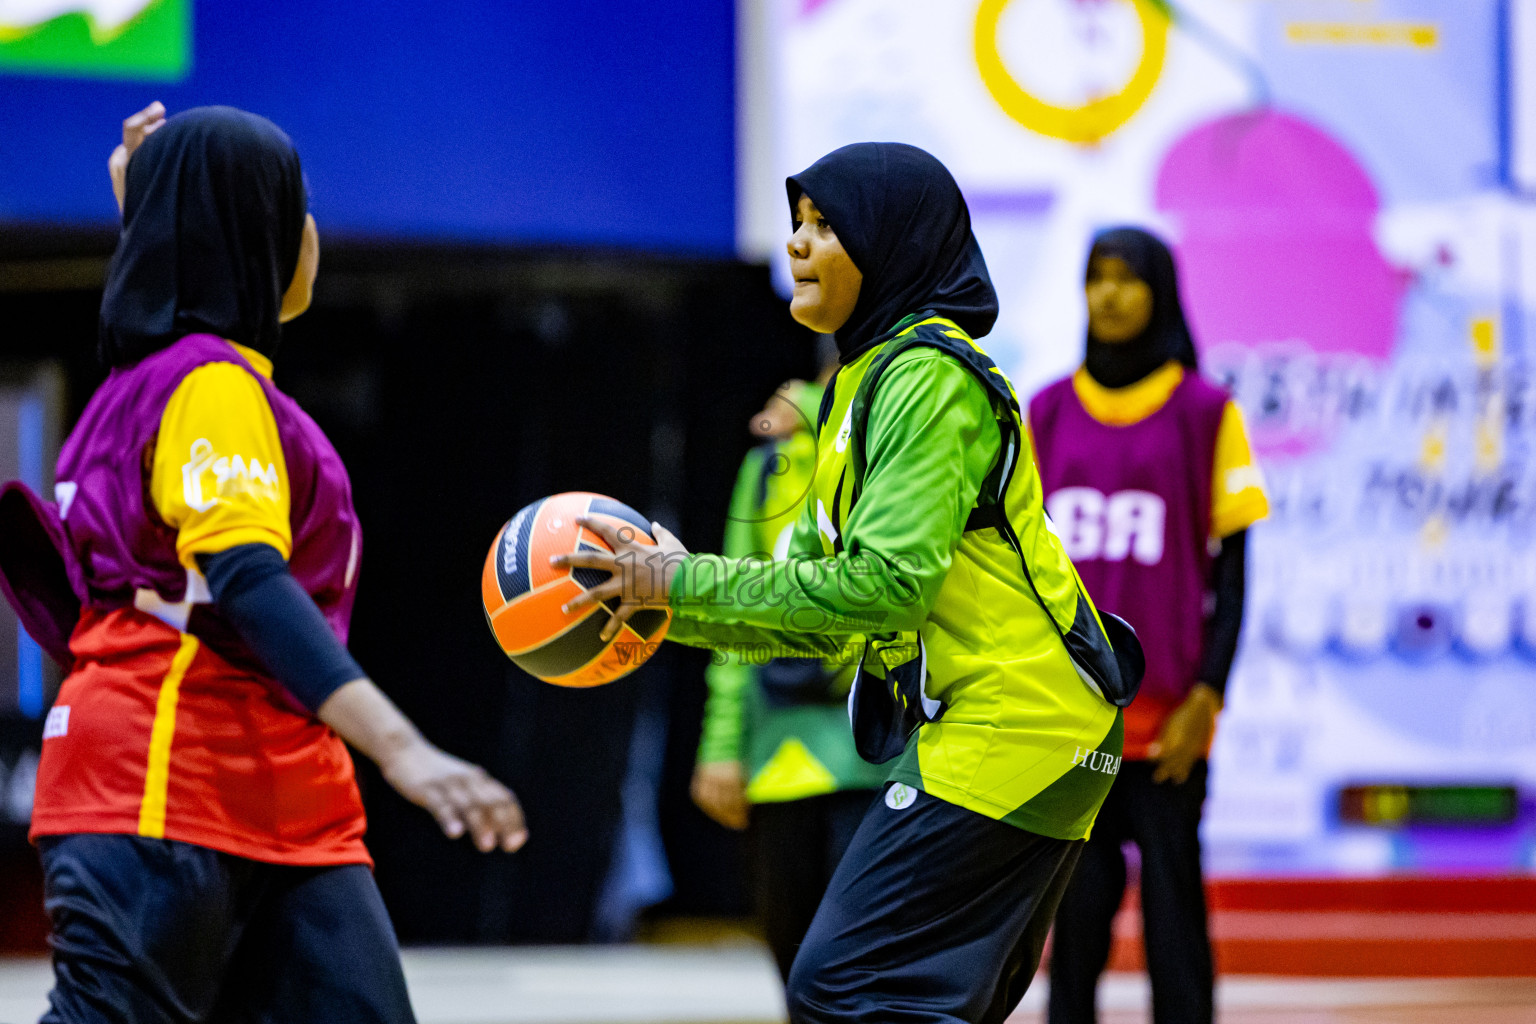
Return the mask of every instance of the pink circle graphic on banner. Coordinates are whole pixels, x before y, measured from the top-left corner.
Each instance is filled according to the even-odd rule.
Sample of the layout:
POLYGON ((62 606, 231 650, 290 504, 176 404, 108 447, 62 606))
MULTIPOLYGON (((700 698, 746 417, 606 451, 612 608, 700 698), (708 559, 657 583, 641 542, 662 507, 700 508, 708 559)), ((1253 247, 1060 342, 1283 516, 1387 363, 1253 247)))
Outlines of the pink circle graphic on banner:
MULTIPOLYGON (((1177 142, 1165 157, 1156 182, 1156 206, 1170 215, 1180 230, 1177 250, 1185 308, 1203 353, 1234 347, 1265 352, 1291 352, 1312 356, 1319 368, 1363 359, 1379 367, 1392 352, 1407 277, 1385 261, 1372 235, 1380 198, 1369 176, 1352 153, 1320 127, 1294 115, 1269 110, 1225 116, 1196 128, 1177 142)), ((1298 455, 1324 440, 1329 431, 1312 416, 1304 429, 1295 419, 1257 430, 1260 447, 1298 455)))

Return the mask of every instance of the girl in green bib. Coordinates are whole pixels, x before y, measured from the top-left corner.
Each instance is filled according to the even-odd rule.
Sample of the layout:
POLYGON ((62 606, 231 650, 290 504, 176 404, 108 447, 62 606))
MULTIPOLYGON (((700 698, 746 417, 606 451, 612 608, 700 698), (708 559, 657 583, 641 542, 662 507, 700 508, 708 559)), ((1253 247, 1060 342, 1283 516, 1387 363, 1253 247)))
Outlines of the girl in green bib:
POLYGON ((747 643, 788 656, 860 656, 849 704, 855 744, 866 761, 892 763, 885 793, 863 820, 829 887, 790 973, 789 1004, 792 1021, 1003 1022, 1034 974, 1051 917, 1121 759, 1122 713, 1140 676, 1139 647, 1125 624, 1096 612, 1060 543, 1046 528, 1033 452, 1011 384, 973 340, 991 330, 998 304, 959 189, 945 167, 922 149, 869 142, 834 151, 787 182, 794 229, 788 245, 795 286, 790 311, 801 324, 835 336, 841 361, 820 408, 815 478, 783 559, 738 559, 692 554, 662 528, 655 548, 590 522, 615 551, 559 555, 556 565, 605 569, 614 575, 573 602, 619 601, 611 627, 642 607, 671 607, 673 641, 731 650, 747 643))

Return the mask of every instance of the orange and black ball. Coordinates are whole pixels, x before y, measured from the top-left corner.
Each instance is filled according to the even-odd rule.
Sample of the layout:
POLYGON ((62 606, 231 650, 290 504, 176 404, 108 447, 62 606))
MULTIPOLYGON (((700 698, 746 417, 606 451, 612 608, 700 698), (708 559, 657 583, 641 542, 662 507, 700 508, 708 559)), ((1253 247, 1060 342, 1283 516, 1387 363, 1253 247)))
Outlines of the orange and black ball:
POLYGON ((605 643, 599 636, 617 602, 611 601, 568 614, 561 609, 568 601, 611 578, 606 571, 585 568, 557 569, 548 563, 552 556, 587 549, 610 550, 602 538, 576 523, 578 515, 606 519, 620 530, 633 530, 641 543, 654 544, 648 522, 629 506, 606 496, 585 492, 566 492, 542 499, 523 508, 502 527, 490 549, 482 573, 482 598, 488 623, 501 649, 524 671, 547 682, 569 687, 589 687, 611 682, 636 669, 653 654, 670 626, 670 610, 645 608, 633 615, 615 637, 605 643))

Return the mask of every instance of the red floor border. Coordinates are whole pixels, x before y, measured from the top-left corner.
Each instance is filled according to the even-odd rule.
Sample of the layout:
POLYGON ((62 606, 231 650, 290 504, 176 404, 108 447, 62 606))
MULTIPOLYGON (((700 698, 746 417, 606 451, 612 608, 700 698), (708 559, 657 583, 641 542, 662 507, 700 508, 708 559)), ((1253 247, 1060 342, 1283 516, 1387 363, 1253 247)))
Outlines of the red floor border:
MULTIPOLYGON (((1370 879, 1219 879, 1207 885, 1215 958, 1221 973, 1345 977, 1536 977, 1536 876, 1456 877, 1396 876, 1370 879)), ((1144 970, 1138 898, 1133 889, 1116 923, 1116 935, 1109 966, 1111 970, 1144 970)))

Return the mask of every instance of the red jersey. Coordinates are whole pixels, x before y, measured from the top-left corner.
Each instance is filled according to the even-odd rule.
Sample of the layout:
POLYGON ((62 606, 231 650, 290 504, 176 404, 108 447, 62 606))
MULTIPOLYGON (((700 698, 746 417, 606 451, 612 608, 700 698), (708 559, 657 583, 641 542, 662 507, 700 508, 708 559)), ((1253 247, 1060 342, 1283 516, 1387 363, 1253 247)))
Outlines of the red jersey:
POLYGON ((260 861, 299 865, 372 863, 362 840, 367 823, 345 743, 266 674, 212 607, 195 556, 257 541, 276 548, 344 642, 354 591, 361 542, 344 467, 318 427, 269 381, 270 365, 260 354, 208 335, 194 335, 112 374, 93 398, 60 455, 57 492, 66 559, 77 565, 87 593, 69 645, 74 664, 46 721, 30 835, 121 833, 178 840, 260 861))
POLYGON ((326 726, 288 704, 267 679, 235 668, 199 641, 134 608, 106 612, 86 608, 70 644, 78 665, 65 681, 45 730, 47 752, 39 767, 31 836, 88 832, 125 833, 179 840, 260 861, 301 865, 372 864, 362 840, 366 822, 346 745, 326 726))

